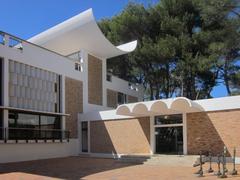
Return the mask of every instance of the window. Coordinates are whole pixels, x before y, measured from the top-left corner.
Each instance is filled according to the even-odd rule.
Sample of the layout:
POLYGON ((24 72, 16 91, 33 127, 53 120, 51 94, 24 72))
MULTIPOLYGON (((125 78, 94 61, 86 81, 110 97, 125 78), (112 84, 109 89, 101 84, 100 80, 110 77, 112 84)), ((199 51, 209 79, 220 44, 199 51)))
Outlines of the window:
POLYGON ((41 124, 41 129, 60 129, 61 125, 60 122, 59 117, 51 116, 39 116, 41 117, 40 121, 41 119, 40 126, 41 124))
POLYGON ((119 105, 123 104, 127 102, 127 99, 126 94, 125 94, 118 92, 118 105, 119 105))
POLYGON ((112 75, 108 73, 106 79, 108 80, 106 81, 112 82, 112 75))
POLYGON ((3 104, 3 86, 4 88, 3 83, 3 61, 0 57, 0 106, 4 105, 3 104))
POLYGON ((36 129, 40 129, 40 126, 39 117, 40 116, 31 114, 27 114, 11 112, 9 114, 9 128, 27 128, 36 129))
POLYGON ((14 112, 10 111, 9 114, 9 128, 20 128, 39 129, 61 129, 60 117, 56 116, 49 116, 34 114, 30 114, 14 112))
POLYGON ((5 40, 4 35, 5 37, 4 33, 0 33, 0 44, 4 45, 5 44, 5 40))
POLYGON ((3 110, 0 109, 0 128, 3 127, 3 110))
POLYGON ((88 122, 82 122, 81 124, 82 134, 82 138, 81 136, 82 142, 82 152, 88 152, 88 122))
POLYGON ((4 134, 3 123, 3 112, 0 108, 0 139, 3 139, 4 134))
POLYGON ((9 47, 15 48, 20 50, 24 49, 22 48, 22 44, 21 40, 17 39, 18 38, 9 37, 9 47))
POLYGON ((169 115, 155 116, 155 125, 171 124, 181 124, 183 123, 182 118, 182 114, 176 114, 174 115, 169 115))
POLYGON ((82 65, 79 63, 75 63, 75 70, 82 72, 83 70, 82 69, 82 65))

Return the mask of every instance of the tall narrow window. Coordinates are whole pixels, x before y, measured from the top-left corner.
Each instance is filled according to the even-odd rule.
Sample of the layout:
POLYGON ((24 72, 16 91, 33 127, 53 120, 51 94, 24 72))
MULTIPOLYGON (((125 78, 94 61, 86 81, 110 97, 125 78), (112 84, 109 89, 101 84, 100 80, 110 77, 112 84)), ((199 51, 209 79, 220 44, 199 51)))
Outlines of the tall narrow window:
POLYGON ((3 86, 4 88, 3 81, 3 61, 0 57, 0 106, 4 105, 3 104, 3 86))
POLYGON ((3 112, 0 108, 0 139, 3 139, 4 134, 3 125, 3 112))
POLYGON ((82 141, 82 152, 88 152, 88 122, 83 122, 81 123, 82 129, 82 139, 81 137, 82 141))
POLYGON ((118 105, 119 105, 123 104, 127 102, 127 99, 126 94, 125 94, 118 92, 118 105))

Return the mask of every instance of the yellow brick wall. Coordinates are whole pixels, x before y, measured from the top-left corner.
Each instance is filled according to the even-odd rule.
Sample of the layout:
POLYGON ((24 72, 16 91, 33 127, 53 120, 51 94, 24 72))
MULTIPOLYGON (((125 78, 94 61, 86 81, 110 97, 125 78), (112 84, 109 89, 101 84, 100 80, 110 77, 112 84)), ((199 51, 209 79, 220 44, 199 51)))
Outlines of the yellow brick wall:
POLYGON ((102 61, 99 59, 91 55, 88 55, 88 102, 91 104, 102 105, 103 98, 102 96, 103 92, 102 81, 102 61))
POLYGON ((91 153, 105 153, 140 154, 150 154, 150 121, 148 116, 143 118, 134 119, 118 120, 96 121, 92 121, 90 124, 90 130, 91 134, 90 137, 91 153))
POLYGON ((127 96, 128 100, 128 103, 133 103, 138 102, 138 98, 130 95, 127 96))
POLYGON ((65 109, 67 114, 70 114, 70 116, 67 116, 66 119, 66 130, 68 130, 71 132, 70 135, 71 138, 77 138, 78 136, 78 113, 82 113, 83 111, 83 85, 81 81, 76 80, 66 77, 65 80, 65 109))
POLYGON ((107 90, 107 106, 109 107, 116 108, 117 106, 117 98, 118 92, 108 89, 107 90))
POLYGON ((230 111, 221 111, 202 113, 193 113, 187 114, 187 134, 188 154, 198 154, 200 150, 207 151, 211 150, 216 156, 219 153, 223 150, 224 144, 228 148, 229 154, 232 154, 233 148, 236 147, 237 149, 237 155, 240 156, 240 132, 239 134, 240 126, 240 110, 232 110, 230 111))

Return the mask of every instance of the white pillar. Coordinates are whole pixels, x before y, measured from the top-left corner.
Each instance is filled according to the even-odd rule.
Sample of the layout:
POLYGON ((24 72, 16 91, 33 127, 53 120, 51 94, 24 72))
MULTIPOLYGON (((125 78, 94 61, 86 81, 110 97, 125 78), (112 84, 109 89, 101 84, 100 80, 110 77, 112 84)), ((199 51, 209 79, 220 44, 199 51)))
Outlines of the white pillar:
POLYGON ((106 82, 107 68, 106 61, 108 60, 104 59, 102 61, 102 89, 103 93, 102 95, 103 99, 103 103, 102 101, 104 107, 107 107, 107 101, 106 86, 106 82))
POLYGON ((91 135, 90 128, 90 121, 88 121, 88 153, 91 153, 91 148, 90 141, 91 143, 90 138, 90 133, 91 135))
MULTIPOLYGON (((9 63, 8 59, 4 59, 3 62, 3 106, 5 107, 9 107, 9 85, 8 87, 9 81, 9 63)), ((4 128, 8 128, 8 110, 5 109, 3 112, 3 126, 4 128)))
POLYGON ((5 46, 9 46, 9 35, 5 34, 4 37, 4 44, 5 46))
POLYGON ((155 153, 155 136, 154 121, 154 116, 150 116, 150 145, 151 149, 150 153, 153 154, 155 153))
MULTIPOLYGON (((65 76, 62 75, 61 77, 60 88, 60 99, 61 97, 59 104, 60 102, 60 112, 64 114, 65 112, 65 76)), ((65 120, 66 119, 65 116, 62 116, 61 122, 61 126, 62 130, 65 130, 66 129, 66 125, 65 120)))
POLYGON ((88 53, 86 51, 82 50, 81 49, 82 54, 81 52, 83 62, 82 67, 83 65, 83 112, 87 112, 88 106, 88 53))
POLYGON ((183 151, 184 155, 187 155, 187 118, 186 113, 183 113, 183 151))

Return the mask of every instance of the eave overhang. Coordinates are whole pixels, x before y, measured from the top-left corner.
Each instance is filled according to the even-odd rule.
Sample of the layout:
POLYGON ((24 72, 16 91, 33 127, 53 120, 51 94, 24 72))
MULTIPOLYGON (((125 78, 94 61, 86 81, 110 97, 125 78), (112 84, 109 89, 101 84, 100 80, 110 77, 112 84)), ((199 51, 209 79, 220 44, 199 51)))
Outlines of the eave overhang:
POLYGON ((110 58, 129 53, 135 50, 137 45, 137 41, 133 41, 119 46, 114 46, 104 35, 98 26, 93 15, 92 9, 89 9, 51 28, 33 37, 28 40, 30 42, 56 52, 65 56, 72 54, 81 50, 85 50, 91 54, 104 59, 110 58))

